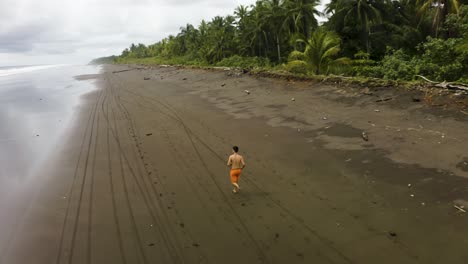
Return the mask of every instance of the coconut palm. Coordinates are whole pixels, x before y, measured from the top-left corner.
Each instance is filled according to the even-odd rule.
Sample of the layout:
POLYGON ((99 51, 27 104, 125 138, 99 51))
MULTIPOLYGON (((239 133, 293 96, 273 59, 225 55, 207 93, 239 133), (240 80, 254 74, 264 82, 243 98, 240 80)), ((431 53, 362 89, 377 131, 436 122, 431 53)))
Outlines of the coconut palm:
POLYGON ((281 59, 281 50, 280 45, 285 27, 286 14, 283 1, 279 0, 264 0, 263 3, 263 7, 262 9, 265 20, 263 21, 267 22, 269 29, 268 31, 271 33, 271 37, 276 43, 276 49, 278 61, 282 60, 281 59))
POLYGON ((265 11, 265 7, 263 1, 257 1, 255 5, 251 5, 251 11, 249 12, 248 21, 246 24, 246 28, 245 33, 246 37, 249 41, 249 47, 250 45, 252 55, 258 56, 262 56, 267 57, 268 53, 268 34, 269 30, 268 26, 268 22, 265 17, 267 12, 265 11))
POLYGON ((460 6, 459 0, 417 0, 418 10, 421 15, 427 15, 430 9, 434 9, 434 15, 432 25, 433 34, 437 37, 439 29, 442 24, 449 13, 459 13, 459 4, 460 6))
POLYGON ((239 49, 240 55, 247 55, 249 51, 250 48, 247 31, 250 21, 250 13, 248 7, 244 6, 245 5, 240 5, 235 9, 234 14, 236 21, 237 28, 238 30, 237 37, 239 41, 239 49))
POLYGON ((243 22, 247 19, 249 12, 248 7, 247 7, 243 5, 240 5, 235 9, 234 13, 235 17, 239 20, 237 22, 240 28, 242 27, 243 22))
POLYGON ((223 17, 219 16, 215 16, 208 24, 207 37, 204 43, 210 48, 207 48, 207 55, 205 59, 209 62, 212 63, 219 61, 224 58, 228 57, 235 53, 235 49, 236 45, 234 40, 235 36, 234 17, 230 16, 223 17))
POLYGON ((316 9, 320 2, 319 0, 286 0, 285 5, 286 10, 287 14, 291 21, 294 28, 294 32, 302 34, 305 38, 309 38, 311 32, 313 28, 317 27, 318 23, 316 17, 322 14, 316 9))
POLYGON ((361 29, 361 33, 363 41, 366 47, 367 53, 370 53, 370 44, 369 40, 371 25, 381 21, 381 13, 377 8, 375 2, 377 0, 332 0, 326 7, 325 12, 328 14, 333 14, 335 21, 340 21, 341 26, 349 21, 357 22, 361 29))
POLYGON ((331 65, 338 64, 348 62, 348 58, 336 58, 336 57, 340 51, 340 38, 334 33, 321 30, 317 30, 311 34, 311 37, 307 41, 301 40, 306 43, 306 47, 305 54, 309 63, 316 74, 328 73, 331 65))

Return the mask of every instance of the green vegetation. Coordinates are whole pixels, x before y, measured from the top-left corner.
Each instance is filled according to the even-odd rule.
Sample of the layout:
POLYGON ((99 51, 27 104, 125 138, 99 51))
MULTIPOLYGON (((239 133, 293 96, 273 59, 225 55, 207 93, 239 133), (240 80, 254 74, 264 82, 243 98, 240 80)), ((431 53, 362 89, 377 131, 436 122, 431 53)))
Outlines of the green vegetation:
POLYGON ((90 62, 88 63, 91 64, 95 65, 106 64, 112 64, 117 58, 117 56, 109 56, 107 57, 102 57, 94 59, 90 62))
POLYGON ((180 32, 151 45, 133 44, 114 60, 118 63, 170 64, 179 64, 201 66, 223 66, 256 69, 273 69, 301 75, 323 75, 334 74, 367 78, 372 77, 388 80, 414 80, 417 74, 439 81, 466 81, 468 77, 468 0, 331 0, 322 14, 317 11, 320 0, 261 0, 250 6, 240 6, 235 9, 233 15, 215 17, 209 22, 203 20, 197 28, 189 24, 180 28, 180 32), (325 16, 328 20, 320 26, 316 20, 319 15, 325 16))

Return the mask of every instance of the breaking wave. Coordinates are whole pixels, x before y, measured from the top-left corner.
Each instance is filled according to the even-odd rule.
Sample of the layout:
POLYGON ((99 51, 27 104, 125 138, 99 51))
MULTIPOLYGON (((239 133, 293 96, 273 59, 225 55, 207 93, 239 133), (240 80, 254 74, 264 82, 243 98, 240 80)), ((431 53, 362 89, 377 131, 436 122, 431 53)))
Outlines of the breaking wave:
POLYGON ((39 70, 63 66, 64 65, 32 65, 28 66, 12 66, 0 67, 0 77, 5 76, 13 75, 23 73, 39 70))

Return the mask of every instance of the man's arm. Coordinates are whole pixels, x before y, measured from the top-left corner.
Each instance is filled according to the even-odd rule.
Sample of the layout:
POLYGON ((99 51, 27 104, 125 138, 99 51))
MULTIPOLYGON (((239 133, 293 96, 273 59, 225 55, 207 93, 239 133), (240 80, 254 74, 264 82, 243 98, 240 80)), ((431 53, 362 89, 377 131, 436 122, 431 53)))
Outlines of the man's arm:
POLYGON ((227 166, 231 166, 232 163, 231 156, 230 156, 227 163, 227 166))
POLYGON ((245 168, 246 164, 245 165, 244 159, 245 158, 241 157, 242 169, 245 168))

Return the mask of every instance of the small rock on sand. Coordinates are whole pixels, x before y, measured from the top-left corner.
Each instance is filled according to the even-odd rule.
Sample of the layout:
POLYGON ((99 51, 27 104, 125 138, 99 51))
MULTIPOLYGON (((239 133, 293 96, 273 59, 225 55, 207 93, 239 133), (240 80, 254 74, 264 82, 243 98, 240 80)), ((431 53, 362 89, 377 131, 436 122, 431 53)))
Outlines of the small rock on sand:
POLYGON ((362 132, 362 134, 361 135, 364 141, 368 141, 369 140, 368 136, 366 132, 362 132))
POLYGON ((369 88, 366 88, 362 90, 362 93, 366 95, 371 95, 374 93, 372 92, 371 92, 369 88))
POLYGON ((454 207, 460 211, 462 212, 466 212, 467 209, 465 208, 468 208, 468 201, 460 199, 454 201, 454 207))

